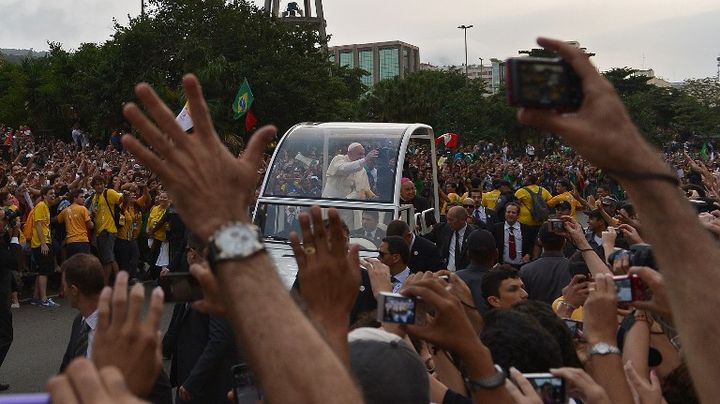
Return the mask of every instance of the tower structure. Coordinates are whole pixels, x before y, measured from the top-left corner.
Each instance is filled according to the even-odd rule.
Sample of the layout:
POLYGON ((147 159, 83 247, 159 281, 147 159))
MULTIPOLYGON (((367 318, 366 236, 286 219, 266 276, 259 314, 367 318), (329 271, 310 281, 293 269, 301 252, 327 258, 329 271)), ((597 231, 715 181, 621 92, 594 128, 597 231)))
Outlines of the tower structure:
POLYGON ((304 9, 300 9, 298 2, 288 2, 286 10, 280 13, 280 0, 265 0, 265 10, 269 11, 273 16, 288 24, 305 25, 317 30, 319 32, 322 42, 326 43, 326 23, 323 11, 322 0, 314 0, 314 14, 311 6, 312 0, 303 0, 304 9))

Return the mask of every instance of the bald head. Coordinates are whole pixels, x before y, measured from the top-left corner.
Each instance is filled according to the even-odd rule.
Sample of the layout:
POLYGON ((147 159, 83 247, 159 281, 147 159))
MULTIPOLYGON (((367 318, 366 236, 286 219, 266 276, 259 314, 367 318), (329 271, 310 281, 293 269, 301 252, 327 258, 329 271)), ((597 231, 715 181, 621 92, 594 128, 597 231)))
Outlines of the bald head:
POLYGON ((468 215, 467 211, 461 206, 452 206, 448 211, 446 216, 448 225, 454 230, 456 231, 461 229, 465 226, 468 215))

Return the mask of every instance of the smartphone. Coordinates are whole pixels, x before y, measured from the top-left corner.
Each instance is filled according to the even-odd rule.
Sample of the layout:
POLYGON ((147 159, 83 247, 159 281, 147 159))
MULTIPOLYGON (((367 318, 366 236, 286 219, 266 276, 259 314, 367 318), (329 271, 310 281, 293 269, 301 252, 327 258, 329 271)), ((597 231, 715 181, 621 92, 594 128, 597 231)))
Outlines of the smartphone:
POLYGON ((564 221, 561 219, 547 219, 550 224, 550 230, 555 233, 561 233, 565 231, 564 225, 564 221))
POLYGON ((384 322, 402 324, 415 324, 417 314, 416 310, 417 306, 417 299, 414 297, 408 297, 400 294, 380 292, 378 299, 378 308, 377 321, 384 322))
POLYGON ((17 394, 0 395, 0 404, 50 404, 51 402, 50 397, 48 393, 20 393, 17 394))
POLYGON ((555 109, 565 111, 573 111, 578 109, 582 103, 583 95, 580 78, 568 63, 559 58, 514 57, 506 60, 506 82, 509 105, 520 107, 555 109))
POLYGON ((644 282, 636 275, 622 275, 613 277, 617 289, 618 303, 630 303, 634 301, 641 301, 649 299, 649 290, 644 282))
POLYGON ((530 373, 526 374, 522 374, 526 377, 542 400, 543 404, 565 404, 567 401, 565 383, 564 379, 555 376, 549 373, 530 373))
POLYGON ((580 338, 583 336, 583 323, 584 322, 575 320, 569 319, 563 319, 566 325, 575 339, 580 338))
POLYGON ((263 399, 262 394, 255 384, 254 377, 247 364, 242 363, 231 367, 231 371, 233 375, 234 380, 233 393, 234 391, 235 404, 254 404, 263 399))
POLYGON ((182 272, 178 273, 169 273, 159 277, 159 284, 163 291, 165 298, 165 302, 189 302, 202 299, 203 295, 202 290, 196 278, 189 272, 182 272))

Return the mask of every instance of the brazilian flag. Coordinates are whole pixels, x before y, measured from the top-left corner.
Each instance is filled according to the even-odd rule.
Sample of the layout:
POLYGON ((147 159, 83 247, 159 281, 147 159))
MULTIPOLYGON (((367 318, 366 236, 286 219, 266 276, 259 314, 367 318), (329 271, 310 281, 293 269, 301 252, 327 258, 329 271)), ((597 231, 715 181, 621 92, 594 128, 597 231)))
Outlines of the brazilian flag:
POLYGON ((232 105, 232 109, 234 113, 234 119, 238 119, 248 112, 253 102, 253 95, 249 84, 247 79, 245 79, 240 87, 238 92, 232 105))

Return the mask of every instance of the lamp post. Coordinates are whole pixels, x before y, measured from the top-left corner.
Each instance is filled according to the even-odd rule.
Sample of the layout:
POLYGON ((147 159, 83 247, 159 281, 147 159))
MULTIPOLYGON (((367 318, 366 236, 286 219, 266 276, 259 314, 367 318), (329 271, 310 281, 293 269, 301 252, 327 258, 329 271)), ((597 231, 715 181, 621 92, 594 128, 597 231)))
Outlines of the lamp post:
POLYGON ((468 77, 468 63, 467 42, 467 29, 469 29, 473 27, 473 25, 462 25, 458 26, 458 29, 463 29, 464 31, 464 35, 465 55, 465 63, 466 77, 468 77))

